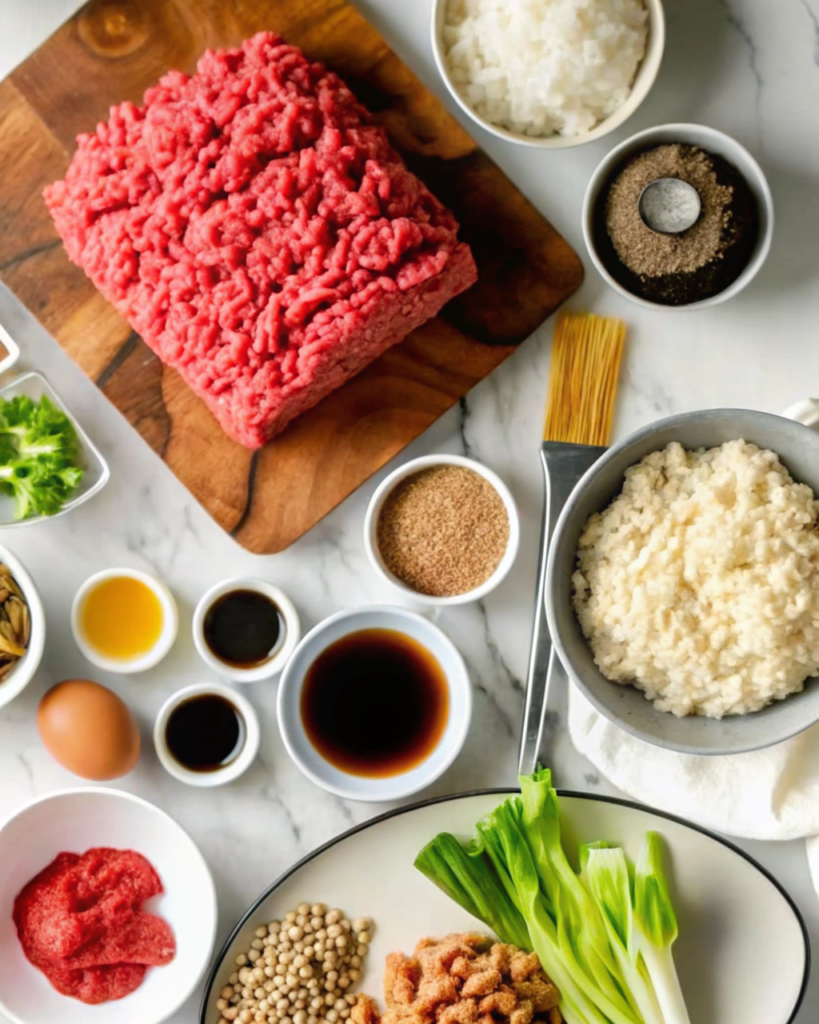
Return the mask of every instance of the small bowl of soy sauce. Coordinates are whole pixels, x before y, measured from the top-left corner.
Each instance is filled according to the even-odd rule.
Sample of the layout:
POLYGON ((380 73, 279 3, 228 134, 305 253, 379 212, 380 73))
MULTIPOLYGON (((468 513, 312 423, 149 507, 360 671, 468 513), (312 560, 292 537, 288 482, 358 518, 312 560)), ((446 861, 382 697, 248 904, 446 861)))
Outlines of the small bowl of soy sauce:
POLYGON ((292 602, 280 589, 264 580, 251 578, 236 578, 217 584, 204 594, 195 610, 193 620, 193 637, 197 650, 205 662, 222 677, 238 682, 251 683, 266 680, 282 671, 299 642, 301 633, 299 616, 292 602))
POLYGON ((154 726, 154 743, 160 763, 176 780, 198 787, 214 787, 234 781, 250 767, 258 752, 260 740, 260 726, 255 710, 246 698, 228 686, 218 683, 201 683, 184 688, 168 699, 159 712, 154 726))
POLYGON ((378 606, 340 612, 325 620, 305 635, 283 673, 278 690, 278 721, 286 749, 299 768, 316 784, 341 797, 368 802, 393 801, 421 791, 442 775, 458 756, 468 734, 472 707, 472 692, 466 666, 458 650, 437 625, 420 615, 400 607, 378 606))

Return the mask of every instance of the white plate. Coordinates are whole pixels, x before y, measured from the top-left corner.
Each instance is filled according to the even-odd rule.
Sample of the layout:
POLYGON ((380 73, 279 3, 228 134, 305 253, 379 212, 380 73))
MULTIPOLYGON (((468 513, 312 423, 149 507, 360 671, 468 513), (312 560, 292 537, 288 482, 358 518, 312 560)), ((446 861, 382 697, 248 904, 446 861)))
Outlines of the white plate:
MULTIPOLYGON (((567 794, 561 796, 565 832, 570 843, 604 839, 621 844, 635 858, 645 832, 653 829, 665 836, 681 933, 674 951, 692 1022, 714 1024, 788 1024, 794 1019, 808 980, 810 954, 807 933, 798 910, 776 881, 744 853, 717 837, 672 818, 625 802, 567 794)), ((420 937, 476 928, 474 919, 447 898, 412 866, 422 846, 441 830, 469 837, 475 823, 506 796, 505 790, 433 801, 388 814, 341 836, 302 861, 272 885, 241 919, 219 957, 206 985, 199 1024, 216 1024, 220 1016, 214 1005, 239 953, 247 950, 256 926, 280 917, 303 901, 319 901, 342 908, 350 917, 372 917, 376 928, 361 990, 381 999, 384 959, 390 951, 411 952, 420 937)))
POLYGON ((65 791, 38 800, 10 819, 0 830, 0 1010, 17 1024, 160 1024, 184 1002, 201 978, 212 953, 217 917, 215 892, 209 869, 191 838, 167 814, 145 801, 124 792, 100 788, 65 791), (167 966, 150 968, 142 985, 128 997, 93 1007, 59 994, 23 954, 12 918, 13 902, 20 889, 62 851, 77 852, 100 846, 135 850, 149 859, 159 874, 165 888, 164 894, 148 902, 148 908, 166 919, 176 935, 177 957, 167 966))

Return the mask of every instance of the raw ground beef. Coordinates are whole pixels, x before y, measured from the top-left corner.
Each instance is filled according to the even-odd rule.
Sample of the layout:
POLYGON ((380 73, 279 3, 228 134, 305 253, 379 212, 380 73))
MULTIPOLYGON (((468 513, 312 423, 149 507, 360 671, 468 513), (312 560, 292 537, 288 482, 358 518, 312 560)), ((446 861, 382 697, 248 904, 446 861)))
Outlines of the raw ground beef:
POLYGON ((343 82, 272 33, 260 33, 235 50, 204 53, 192 78, 173 70, 145 94, 143 107, 123 102, 93 134, 82 134, 65 178, 46 188, 45 199, 69 255, 163 361, 176 368, 211 409, 229 436, 255 448, 437 312, 449 299, 474 283, 478 274, 469 248, 458 240, 456 219, 407 168, 343 82))
POLYGON ((165 965, 174 958, 176 946, 172 929, 163 919, 140 910, 143 902, 163 892, 162 882, 151 864, 137 852, 95 847, 82 855, 64 852, 25 886, 15 900, 13 915, 20 942, 29 961, 44 973, 57 991, 91 1005, 121 998, 140 987, 149 966, 165 965))

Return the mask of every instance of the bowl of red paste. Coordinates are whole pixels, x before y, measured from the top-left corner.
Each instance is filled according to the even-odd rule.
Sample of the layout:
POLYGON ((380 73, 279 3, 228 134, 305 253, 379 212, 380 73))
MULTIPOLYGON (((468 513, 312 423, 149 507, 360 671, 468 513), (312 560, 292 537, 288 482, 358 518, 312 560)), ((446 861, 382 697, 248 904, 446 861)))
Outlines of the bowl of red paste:
POLYGON ((197 985, 211 957, 217 921, 215 890, 207 864, 188 834, 165 813, 144 800, 122 792, 105 789, 82 789, 58 793, 35 801, 0 827, 0 1010, 18 1024, 87 1024, 91 1011, 97 1024, 157 1024, 173 1014, 197 985))

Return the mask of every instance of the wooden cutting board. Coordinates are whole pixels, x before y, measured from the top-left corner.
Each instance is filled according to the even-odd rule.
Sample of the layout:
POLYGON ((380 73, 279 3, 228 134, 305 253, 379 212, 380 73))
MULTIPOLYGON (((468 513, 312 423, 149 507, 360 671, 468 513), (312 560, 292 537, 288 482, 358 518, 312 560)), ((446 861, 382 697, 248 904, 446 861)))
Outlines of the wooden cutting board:
POLYGON ((345 0, 92 0, 0 85, 0 277, 30 309, 225 530, 250 551, 272 554, 296 540, 497 366, 580 285, 584 271, 575 253, 390 49, 375 29, 345 0), (456 214, 479 267, 480 282, 428 323, 254 454, 226 437, 201 401, 159 361, 65 255, 40 195, 45 184, 64 175, 78 132, 91 130, 115 102, 141 100, 143 91, 171 66, 191 73, 205 47, 233 46, 262 28, 274 30, 342 75, 385 128, 411 167, 456 214))

